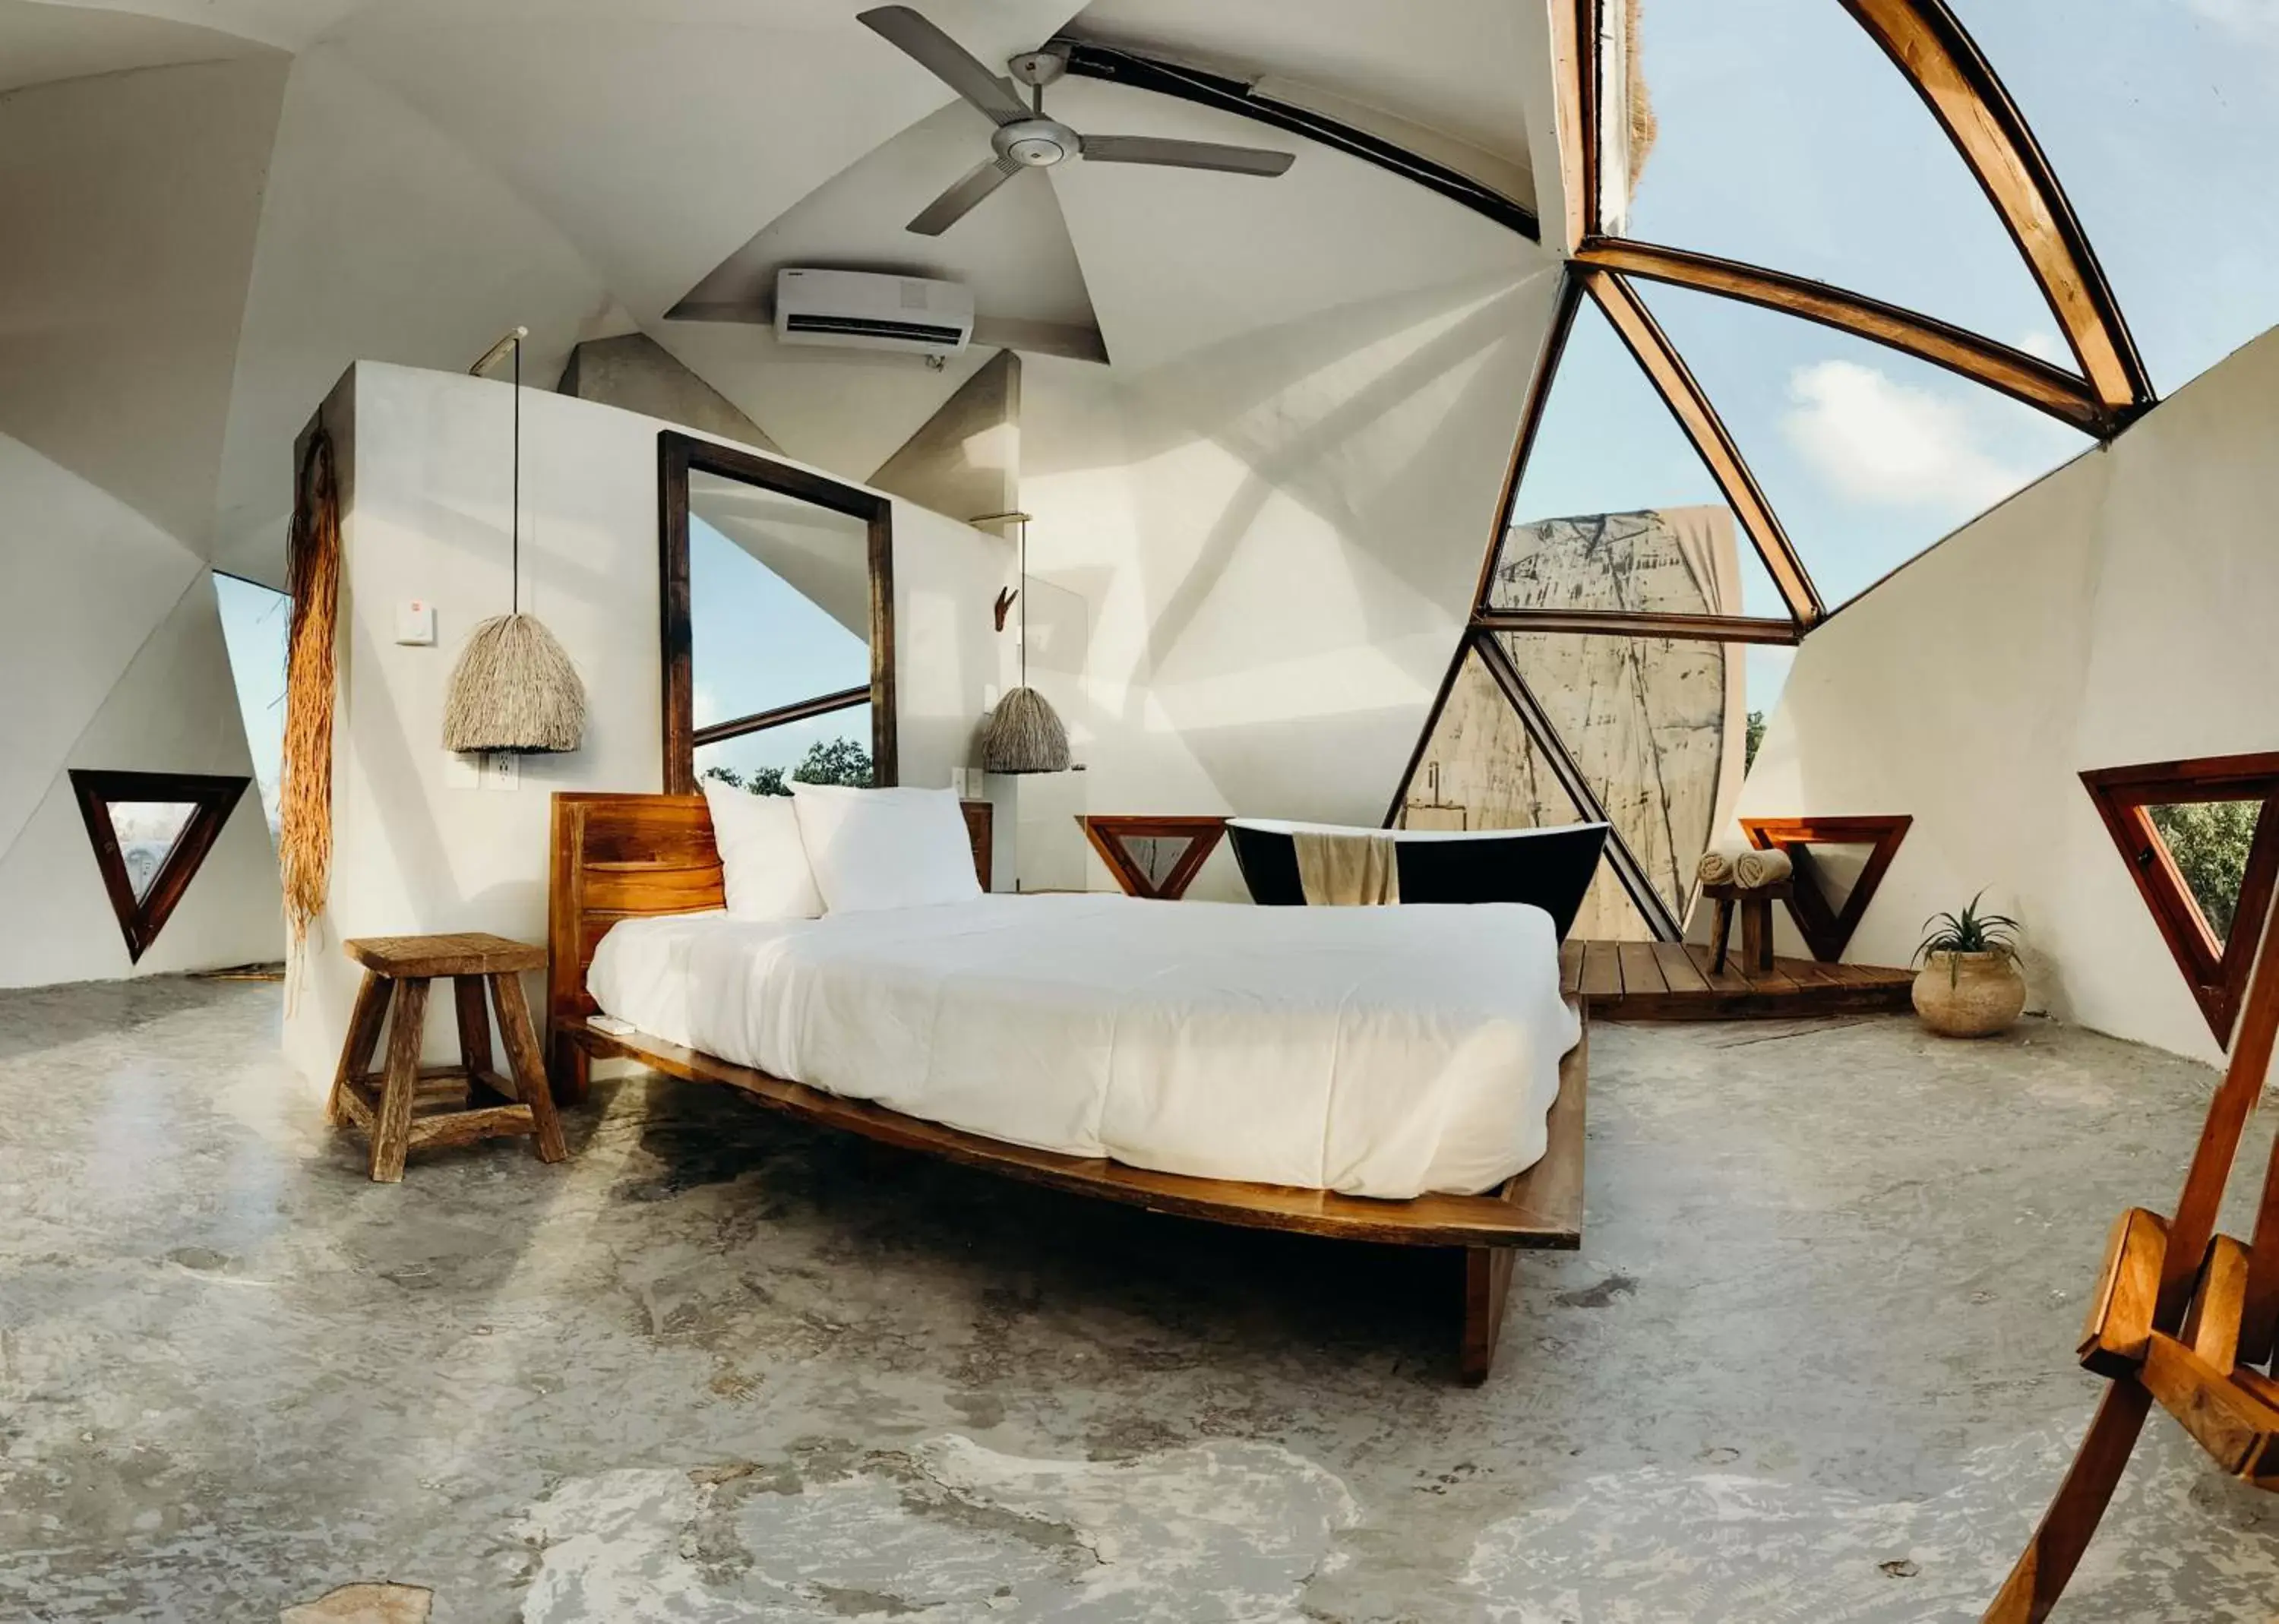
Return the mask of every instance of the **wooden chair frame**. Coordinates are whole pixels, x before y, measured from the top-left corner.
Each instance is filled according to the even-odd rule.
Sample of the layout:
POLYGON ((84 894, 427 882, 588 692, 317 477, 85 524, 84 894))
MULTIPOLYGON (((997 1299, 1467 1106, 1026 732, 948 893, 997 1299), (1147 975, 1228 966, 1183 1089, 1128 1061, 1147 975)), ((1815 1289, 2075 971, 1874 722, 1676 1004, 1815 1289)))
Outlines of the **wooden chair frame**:
POLYGON ((724 1084, 785 1115, 940 1159, 1070 1193, 1203 1221, 1359 1242, 1462 1252, 1463 1261, 1458 1369, 1467 1383, 1484 1382, 1493 1361, 1515 1249, 1578 1249, 1582 1225, 1587 1036, 1564 1058, 1544 1158, 1489 1194, 1381 1200, 1322 1191, 1186 1176, 1026 1148, 831 1094, 643 1035, 611 1036, 588 1023, 596 1010, 585 980, 598 940, 618 919, 717 909, 724 905, 721 868, 702 796, 556 793, 552 810, 548 1039, 557 1094, 582 1098, 593 1058, 622 1058, 682 1079, 724 1084))
POLYGON ((2078 1452, 2021 1557, 1984 1616, 1984 1624, 2037 1624, 2051 1613, 2086 1550, 2154 1403, 2169 1411, 2223 1469, 2260 1488, 2279 1490, 2279 1383, 2267 1370, 2279 1329, 2279 1142, 2266 1169, 2252 1243, 2217 1234, 2214 1227, 2247 1121, 2261 1094, 2279 1033, 2279 956, 2267 895, 2252 934, 2260 944, 2226 1073, 2213 1099, 2173 1216, 2136 1209, 2123 1214, 2114 1228, 2077 1352, 2084 1367, 2111 1380, 2078 1452))

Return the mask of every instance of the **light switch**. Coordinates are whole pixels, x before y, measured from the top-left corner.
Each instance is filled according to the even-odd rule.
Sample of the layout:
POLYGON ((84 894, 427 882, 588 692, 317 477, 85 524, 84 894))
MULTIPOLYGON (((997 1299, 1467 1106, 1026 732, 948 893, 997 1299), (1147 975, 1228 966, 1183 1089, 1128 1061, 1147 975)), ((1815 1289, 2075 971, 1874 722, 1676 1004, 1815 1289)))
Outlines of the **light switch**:
POLYGON ((436 641, 436 612, 434 604, 424 601, 411 600, 401 603, 396 609, 395 640, 398 645, 418 646, 434 646, 436 641))

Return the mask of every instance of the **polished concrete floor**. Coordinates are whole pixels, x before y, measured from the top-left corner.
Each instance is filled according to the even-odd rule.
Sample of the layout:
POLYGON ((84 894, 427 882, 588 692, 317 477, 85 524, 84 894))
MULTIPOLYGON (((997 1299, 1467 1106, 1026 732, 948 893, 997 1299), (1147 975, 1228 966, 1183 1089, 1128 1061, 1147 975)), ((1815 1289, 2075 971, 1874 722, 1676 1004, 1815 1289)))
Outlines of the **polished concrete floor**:
MULTIPOLYGON (((2213 1075, 2157 1053, 2043 1024, 1984 1046, 1939 1044, 1900 1019, 1595 1032, 1586 1237, 1580 1254, 1523 1259, 1500 1364, 1483 1390, 1451 1384, 1454 1278, 1434 1259, 1207 1229, 1009 1186, 787 1127, 724 1092, 657 1082, 618 1084, 572 1122, 574 1160, 549 1168, 512 1141, 417 1160, 401 1187, 373 1186, 272 1051, 276 986, 164 980, 0 995, 0 1619, 263 1620, 357 1581, 418 1587, 440 1624, 994 1619, 1883 1624, 1976 1618, 2045 1498, 2096 1393, 2068 1356, 2108 1218, 2128 1202, 2170 1202, 2213 1075)), ((2221 1478, 2158 1416, 2060 1621, 2264 1620, 2279 1613, 2279 1508, 2221 1478)))

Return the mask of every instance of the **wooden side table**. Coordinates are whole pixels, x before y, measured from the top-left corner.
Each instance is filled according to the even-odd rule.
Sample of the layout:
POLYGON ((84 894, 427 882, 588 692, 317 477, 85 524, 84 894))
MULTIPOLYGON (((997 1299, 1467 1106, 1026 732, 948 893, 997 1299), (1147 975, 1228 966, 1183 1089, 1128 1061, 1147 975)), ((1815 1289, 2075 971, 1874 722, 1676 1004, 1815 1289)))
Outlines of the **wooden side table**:
POLYGON ((1225 816, 1181 815, 1078 815, 1077 819, 1091 845, 1125 894, 1142 898, 1175 900, 1181 897, 1225 833, 1225 816), (1185 842, 1178 855, 1160 877, 1126 842, 1185 842))
POLYGON ((1792 881, 1783 880, 1769 885, 1745 888, 1731 883, 1702 885, 1702 896, 1715 900, 1716 910, 1712 940, 1713 972, 1723 971, 1733 912, 1738 902, 1742 923, 1742 968, 1769 973, 1774 967, 1771 904, 1776 900, 1791 900, 1793 891, 1792 881))
POLYGON ((540 1160, 557 1163, 568 1155, 518 973, 547 967, 548 950, 487 933, 361 938, 347 941, 343 950, 365 969, 326 1107, 329 1121, 357 1126, 370 1138, 370 1176, 376 1182, 400 1182, 409 1149, 460 1144, 501 1135, 532 1134, 540 1160), (425 1069, 418 1066, 429 984, 445 977, 453 981, 461 1064, 425 1069), (494 1068, 490 1039, 490 1006, 495 1005, 512 1077, 503 1076, 494 1068), (385 1024, 389 1037, 384 1070, 371 1070, 385 1024))

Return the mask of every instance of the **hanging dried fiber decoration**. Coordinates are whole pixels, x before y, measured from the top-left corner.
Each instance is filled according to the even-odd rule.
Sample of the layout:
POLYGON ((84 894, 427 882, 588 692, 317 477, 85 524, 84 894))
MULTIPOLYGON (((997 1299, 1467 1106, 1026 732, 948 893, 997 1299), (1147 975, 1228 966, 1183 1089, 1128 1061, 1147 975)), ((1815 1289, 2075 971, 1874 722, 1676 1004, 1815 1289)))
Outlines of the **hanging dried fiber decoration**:
POLYGON ((581 741, 586 706, 582 683, 561 644, 536 617, 519 612, 520 348, 527 330, 518 327, 470 370, 479 376, 510 347, 514 363, 510 591, 511 613, 485 620, 472 631, 451 673, 444 717, 444 747, 453 752, 559 753, 577 750, 581 741))
POLYGON ((332 739, 336 676, 335 654, 341 546, 337 474, 332 440, 320 423, 310 438, 300 468, 288 545, 288 590, 291 602, 280 800, 280 864, 290 957, 298 961, 310 924, 326 905, 331 857, 332 739))
POLYGON ((1027 513, 986 515, 974 524, 1009 519, 1018 524, 1020 587, 1016 600, 1021 614, 1017 631, 1020 683, 1002 696, 988 717, 981 745, 983 770, 1001 774, 1032 774, 1065 771, 1070 764, 1070 748, 1065 727, 1050 703, 1026 682, 1026 610, 1028 598, 1026 568, 1027 513))

